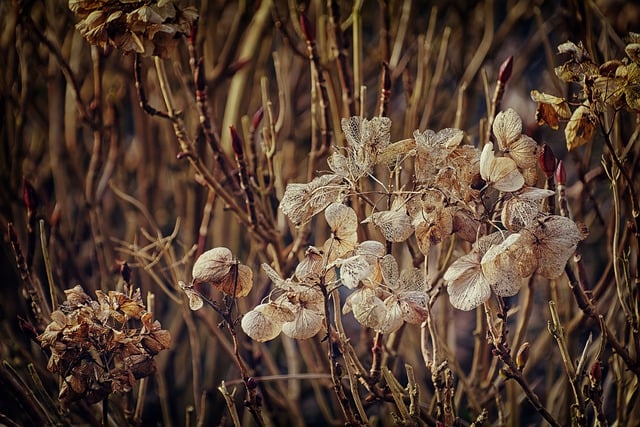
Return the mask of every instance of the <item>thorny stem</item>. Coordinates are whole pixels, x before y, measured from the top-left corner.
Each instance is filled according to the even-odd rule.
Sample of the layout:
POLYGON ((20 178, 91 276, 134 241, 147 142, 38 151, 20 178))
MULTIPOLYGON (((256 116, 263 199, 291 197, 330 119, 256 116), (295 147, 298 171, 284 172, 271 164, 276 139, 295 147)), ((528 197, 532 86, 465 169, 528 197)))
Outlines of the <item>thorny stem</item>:
POLYGON ((575 402, 572 406, 576 412, 574 415, 578 425, 586 425, 584 401, 580 389, 580 379, 576 372, 576 370, 567 346, 564 330, 561 324, 555 303, 549 300, 549 306, 552 320, 549 322, 548 329, 557 342, 561 356, 571 387, 575 402))
POLYGON ((376 332, 371 350, 372 354, 372 365, 370 371, 370 376, 368 380, 371 384, 375 384, 380 379, 382 358, 383 350, 382 344, 384 335, 380 332, 376 332))
POLYGON ((90 114, 90 110, 80 96, 81 91, 80 84, 69 64, 64 58, 60 49, 39 30, 29 15, 21 14, 20 17, 28 33, 35 35, 39 42, 46 46, 49 51, 54 55, 59 64, 67 82, 71 87, 72 93, 75 99, 76 106, 81 120, 87 124, 92 129, 97 129, 100 125, 96 120, 94 115, 90 114))
POLYGON ((355 115, 355 110, 353 94, 353 88, 351 83, 349 66, 347 59, 346 49, 344 45, 342 30, 340 27, 340 9, 338 1, 328 0, 329 20, 330 26, 333 30, 332 48, 336 50, 335 55, 338 72, 338 76, 342 90, 343 111, 350 117, 355 115))
POLYGON ((210 116, 209 105, 203 60, 201 58, 197 63, 195 68, 194 75, 196 102, 198 108, 200 125, 203 131, 205 138, 211 149, 213 154, 214 160, 218 165, 223 174, 225 179, 224 183, 229 183, 232 187, 232 192, 237 189, 237 184, 236 180, 232 178, 230 163, 225 153, 220 146, 220 139, 210 116))
POLYGON ((329 321, 330 317, 329 294, 326 285, 323 280, 319 287, 323 295, 324 308, 326 323, 326 337, 331 379, 334 391, 342 411, 346 419, 346 425, 351 426, 363 425, 360 415, 354 412, 345 393, 344 388, 337 371, 337 359, 333 348, 334 344, 332 337, 331 322, 329 321))
POLYGON ((640 211, 637 205, 639 199, 635 191, 634 180, 631 179, 619 158, 611 140, 609 134, 605 128, 604 121, 602 114, 599 112, 598 119, 605 143, 609 150, 611 158, 619 170, 622 176, 626 182, 629 193, 629 199, 631 211, 631 215, 633 219, 635 227, 635 235, 638 245, 640 245, 640 211))
POLYGON ((579 307, 586 315, 594 320, 601 325, 602 332, 606 340, 614 350, 622 359, 630 370, 640 379, 640 364, 630 356, 628 349, 620 343, 610 329, 605 323, 600 321, 600 315, 596 307, 586 294, 580 282, 569 265, 568 263, 564 268, 569 281, 569 285, 573 293, 579 307))
POLYGON ((325 155, 331 147, 332 132, 329 126, 330 120, 329 99, 326 81, 325 82, 324 70, 321 64, 316 45, 314 33, 310 23, 305 15, 301 14, 300 18, 306 43, 308 59, 312 66, 312 84, 316 86, 319 90, 320 96, 319 100, 320 114, 320 120, 321 142, 319 147, 312 147, 311 157, 314 161, 325 155))
MULTIPOLYGON (((502 370, 503 374, 509 379, 514 379, 521 387, 530 403, 534 406, 535 410, 550 424, 555 427, 561 426, 543 405, 540 399, 537 395, 531 388, 513 359, 507 346, 504 337, 496 335, 489 309, 485 302, 485 311, 488 329, 489 333, 487 337, 490 345, 493 347, 492 351, 505 365, 502 370)), ((502 322, 506 322, 505 318, 502 322)))
MULTIPOLYGON (((164 64, 160 58, 154 57, 156 69, 164 99, 168 111, 168 115, 171 119, 176 137, 183 153, 189 153, 183 157, 187 158, 194 169, 200 175, 210 188, 216 192, 232 210, 236 215, 240 222, 249 227, 251 226, 249 220, 245 214, 245 210, 239 206, 235 199, 219 181, 215 179, 203 162, 201 158, 194 153, 192 144, 188 137, 184 127, 184 123, 174 106, 173 96, 168 81, 165 69, 164 64)), ((253 228, 251 236, 258 237, 265 242, 270 242, 276 245, 278 241, 272 234, 272 230, 257 226, 253 228)))

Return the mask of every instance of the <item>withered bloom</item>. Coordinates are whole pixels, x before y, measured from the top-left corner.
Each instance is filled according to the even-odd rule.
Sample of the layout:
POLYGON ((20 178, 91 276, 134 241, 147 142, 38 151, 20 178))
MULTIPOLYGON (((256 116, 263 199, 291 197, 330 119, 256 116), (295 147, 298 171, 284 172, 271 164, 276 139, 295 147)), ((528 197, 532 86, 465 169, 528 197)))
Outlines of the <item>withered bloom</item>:
POLYGON ((170 346, 171 338, 168 331, 162 329, 160 324, 146 308, 142 302, 139 290, 130 296, 114 291, 104 292, 96 291, 97 300, 91 299, 79 285, 65 291, 67 299, 51 315, 52 321, 38 338, 42 347, 51 351, 47 368, 63 377, 58 395, 63 405, 83 398, 89 403, 95 403, 105 399, 111 392, 125 392, 131 390, 136 380, 153 374, 156 369, 154 356, 170 346))
POLYGON ((136 52, 146 56, 153 55, 165 58, 169 57, 177 45, 180 36, 189 34, 192 24, 197 18, 197 10, 193 7, 181 7, 177 1, 171 0, 137 1, 117 0, 69 0, 69 8, 81 19, 76 26, 89 43, 104 47, 109 45, 126 52, 136 52))

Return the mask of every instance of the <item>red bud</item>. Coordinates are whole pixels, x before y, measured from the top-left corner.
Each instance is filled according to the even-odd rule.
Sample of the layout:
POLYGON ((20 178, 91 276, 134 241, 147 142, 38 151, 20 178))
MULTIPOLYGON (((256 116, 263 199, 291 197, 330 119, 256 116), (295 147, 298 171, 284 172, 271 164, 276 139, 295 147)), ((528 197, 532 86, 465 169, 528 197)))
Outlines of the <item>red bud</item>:
POLYGON ((131 270, 126 261, 123 261, 120 266, 120 273, 123 279, 126 283, 130 283, 131 277, 131 270))
POLYGON ((29 216, 33 214, 36 210, 38 205, 37 195, 35 190, 31 183, 27 179, 26 177, 23 177, 23 201, 26 208, 29 216))
POLYGON ((554 154, 549 146, 545 144, 542 144, 538 157, 539 163, 541 167, 547 178, 551 178, 554 174, 556 167, 556 159, 554 154))
POLYGON ((591 367, 589 373, 589 378, 592 384, 597 384, 601 383, 602 379, 602 366, 600 362, 601 361, 596 360, 591 367))
POLYGON ((230 128, 232 147, 233 150, 235 155, 240 158, 243 157, 244 153, 243 144, 233 124, 230 128))
POLYGON ((302 31, 307 41, 311 42, 315 41, 315 30, 313 27, 311 23, 304 13, 300 13, 300 23, 302 31))
POLYGON ((564 164, 562 160, 560 160, 555 171, 555 176, 556 184, 559 185, 565 185, 566 183, 566 170, 564 166, 564 164))
POLYGON ((196 85, 196 90, 200 92, 204 92, 206 88, 206 80, 203 61, 203 58, 200 58, 197 63, 195 69, 195 74, 194 78, 196 85))
POLYGON ((513 66, 513 56, 511 55, 501 64, 498 75, 498 81, 503 84, 506 84, 510 77, 512 72, 513 66))
POLYGON ((260 106, 256 112, 254 114, 252 118, 251 125, 251 129, 255 130, 260 125, 258 124, 262 121, 264 114, 264 110, 263 106, 260 106))

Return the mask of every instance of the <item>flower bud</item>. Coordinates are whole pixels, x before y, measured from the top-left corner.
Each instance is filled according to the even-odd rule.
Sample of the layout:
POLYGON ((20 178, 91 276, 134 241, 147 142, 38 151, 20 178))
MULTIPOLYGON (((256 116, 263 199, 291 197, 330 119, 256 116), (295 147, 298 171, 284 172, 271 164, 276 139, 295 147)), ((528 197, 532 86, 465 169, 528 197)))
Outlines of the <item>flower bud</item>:
POLYGON ((555 171, 555 176, 556 184, 559 185, 566 185, 566 170, 564 166, 564 164, 562 160, 560 160, 555 171))
POLYGON ((254 114, 251 121, 251 129, 253 129, 254 130, 258 128, 259 124, 262 120, 264 115, 264 110, 263 106, 260 106, 256 112, 254 114))
POLYGON ((25 206, 27 210, 27 215, 30 216, 35 212, 38 206, 38 201, 36 192, 32 184, 28 181, 26 177, 23 177, 23 201, 25 206))
POLYGON ((302 31, 307 41, 311 42, 315 41, 315 31, 311 23, 304 13, 300 13, 300 23, 302 31))
POLYGON ((501 84, 505 85, 511 76, 513 67, 513 57, 511 54, 501 65, 499 71, 498 76, 498 80, 501 84))
POLYGON ((257 382, 255 378, 253 377, 249 377, 246 381, 246 385, 248 389, 255 389, 257 386, 257 382))
POLYGON ((589 371, 589 379, 592 384, 593 385, 600 384, 602 380, 602 366, 599 360, 596 360, 592 365, 589 371))
POLYGON ((530 351, 530 345, 528 342, 524 342, 520 347, 516 355, 516 362, 517 368, 521 371, 523 370, 528 360, 530 351))
POLYGON ((542 144, 541 148, 539 152, 538 157, 539 163, 541 167, 547 178, 551 178, 554 174, 556 167, 556 159, 551 147, 546 144, 542 144))
POLYGON ((238 158, 242 158, 244 154, 243 144, 233 124, 230 128, 232 147, 234 153, 238 158))

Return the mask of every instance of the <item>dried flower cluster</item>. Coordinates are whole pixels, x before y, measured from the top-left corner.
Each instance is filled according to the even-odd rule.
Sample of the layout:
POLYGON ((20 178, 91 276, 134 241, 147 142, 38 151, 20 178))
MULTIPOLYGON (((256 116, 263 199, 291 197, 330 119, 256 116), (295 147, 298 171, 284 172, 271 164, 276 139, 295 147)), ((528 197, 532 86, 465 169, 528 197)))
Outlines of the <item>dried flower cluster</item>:
POLYGON ((625 51, 628 58, 610 60, 598 66, 581 43, 566 42, 558 46, 558 52, 570 57, 565 63, 555 69, 556 75, 565 82, 580 84, 579 105, 571 113, 570 100, 533 90, 530 97, 538 103, 536 115, 539 125, 547 124, 555 130, 561 120, 568 120, 564 131, 568 150, 575 149, 591 140, 598 122, 597 114, 608 107, 616 110, 625 109, 636 112, 640 111, 640 33, 629 33, 625 51))
POLYGON ((165 58, 171 56, 177 45, 179 38, 190 33, 191 27, 198 17, 196 9, 192 6, 182 7, 177 1, 169 0, 146 1, 69 0, 69 8, 81 19, 76 26, 79 31, 87 40, 91 44, 105 47, 109 45, 125 52, 133 52, 142 54, 146 56, 153 55, 165 58))
POLYGON ((156 369, 154 358, 159 352, 170 347, 171 339, 169 332, 162 329, 160 324, 146 308, 141 301, 139 290, 130 296, 114 291, 104 292, 96 291, 97 300, 91 299, 79 285, 65 291, 66 299, 51 316, 52 321, 38 338, 43 348, 52 351, 47 368, 63 377, 58 395, 63 405, 83 398, 90 403, 101 401, 111 393, 129 391, 134 385, 136 380, 153 374, 156 369))
MULTIPOLYGON (((387 242, 403 242, 414 236, 421 252, 428 257, 431 248, 453 234, 474 244, 473 249, 453 262, 443 277, 453 306, 463 310, 473 309, 488 299, 492 292, 501 297, 514 296, 519 290, 523 279, 535 273, 548 278, 557 278, 586 232, 569 218, 549 214, 540 210, 541 201, 554 195, 553 191, 535 187, 538 175, 538 145, 532 138, 522 133, 522 121, 513 109, 498 113, 492 125, 496 144, 487 144, 480 150, 464 142, 464 133, 457 129, 415 131, 413 141, 389 142, 390 121, 386 118, 363 119, 358 117, 343 119, 342 125, 347 143, 346 155, 336 150, 328 161, 333 173, 320 176, 307 184, 288 184, 280 208, 296 226, 304 224, 323 209, 332 236, 324 243, 322 251, 313 250, 323 268, 319 273, 322 280, 306 282, 298 276, 297 287, 342 285, 353 291, 344 304, 343 313, 352 312, 361 324, 381 332, 395 331, 403 322, 420 323, 425 317, 429 296, 422 272, 412 267, 401 272, 393 255, 386 253, 385 245, 376 241, 358 242, 358 222, 372 224, 387 242), (373 168, 381 159, 391 168, 395 162, 413 159, 414 189, 385 194, 385 200, 393 199, 389 209, 376 211, 360 222, 355 211, 343 203, 349 196, 359 196, 361 178, 373 175, 373 168), (330 273, 335 279, 327 280, 325 276, 330 273), (395 149, 402 144, 404 153, 395 149)), ((291 316, 282 316, 282 296, 255 309, 250 318, 271 319, 291 322, 291 316), (279 311, 270 310, 268 315, 264 307, 278 307, 279 311)), ((269 274, 276 287, 282 290, 291 281, 269 274)), ((245 331, 255 338, 257 327, 245 318, 245 331)), ((280 331, 274 327, 272 333, 259 336, 260 340, 274 338, 280 331)), ((288 287, 285 293, 291 295, 298 288, 288 287)), ((316 322, 313 330, 318 331, 321 326, 316 322)))

